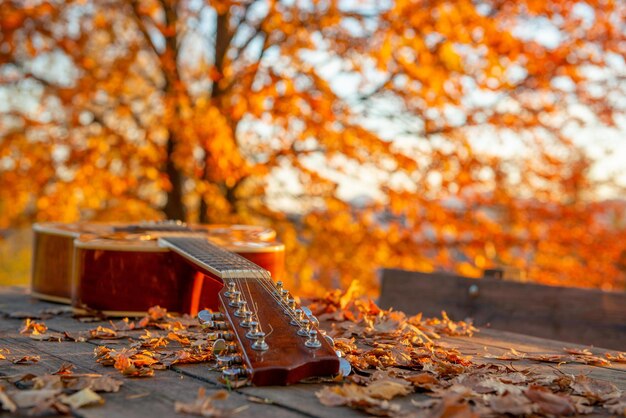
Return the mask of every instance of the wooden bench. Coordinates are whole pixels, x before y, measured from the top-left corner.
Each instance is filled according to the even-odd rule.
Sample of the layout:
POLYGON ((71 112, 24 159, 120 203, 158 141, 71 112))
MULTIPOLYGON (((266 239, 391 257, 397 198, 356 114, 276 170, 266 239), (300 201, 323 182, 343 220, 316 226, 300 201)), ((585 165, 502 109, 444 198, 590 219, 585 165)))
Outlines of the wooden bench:
POLYGON ((626 293, 616 292, 606 292, 599 290, 548 286, 499 280, 497 274, 481 279, 474 279, 443 273, 424 273, 385 268, 382 273, 381 307, 387 308, 392 307, 410 314, 421 312, 426 316, 434 316, 444 310, 454 319, 472 318, 477 326, 516 332, 541 337, 622 350, 626 350, 626 293))

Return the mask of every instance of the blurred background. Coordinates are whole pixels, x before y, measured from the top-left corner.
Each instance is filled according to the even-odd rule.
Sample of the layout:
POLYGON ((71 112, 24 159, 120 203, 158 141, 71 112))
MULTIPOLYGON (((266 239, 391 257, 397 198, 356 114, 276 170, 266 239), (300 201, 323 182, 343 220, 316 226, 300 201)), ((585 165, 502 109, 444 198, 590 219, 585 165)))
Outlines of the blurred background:
POLYGON ((515 268, 527 280, 546 284, 622 290, 626 289, 626 5, 625 1, 517 0, 342 0, 229 1, 175 0, 0 0, 0 284, 27 284, 30 272, 30 225, 35 221, 183 219, 190 222, 259 224, 274 227, 287 248, 290 287, 298 294, 311 295, 358 280, 373 295, 378 291, 377 268, 397 267, 428 272, 442 270, 479 278, 485 268, 515 268))

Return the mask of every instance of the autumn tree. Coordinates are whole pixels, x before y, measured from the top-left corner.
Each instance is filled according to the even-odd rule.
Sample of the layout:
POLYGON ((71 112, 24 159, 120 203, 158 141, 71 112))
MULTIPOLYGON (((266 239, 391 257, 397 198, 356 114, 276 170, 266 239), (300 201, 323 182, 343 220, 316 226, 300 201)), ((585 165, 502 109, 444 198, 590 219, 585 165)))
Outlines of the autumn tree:
POLYGON ((287 244, 292 283, 304 293, 357 278, 372 285, 375 267, 390 266, 423 270, 448 269, 476 277, 484 267, 502 264, 525 268, 535 281, 623 288, 626 274, 619 260, 626 251, 623 209, 597 202, 598 183, 588 174, 594 162, 576 139, 576 131, 594 125, 617 129, 623 110, 626 5, 618 1, 535 0, 350 2, 334 1, 68 0, 64 1, 4 1, 0 13, 0 77, 6 99, 0 122, 0 227, 34 219, 142 219, 162 216, 204 222, 259 222, 275 226, 287 244), (366 196, 355 203, 355 186, 366 196))

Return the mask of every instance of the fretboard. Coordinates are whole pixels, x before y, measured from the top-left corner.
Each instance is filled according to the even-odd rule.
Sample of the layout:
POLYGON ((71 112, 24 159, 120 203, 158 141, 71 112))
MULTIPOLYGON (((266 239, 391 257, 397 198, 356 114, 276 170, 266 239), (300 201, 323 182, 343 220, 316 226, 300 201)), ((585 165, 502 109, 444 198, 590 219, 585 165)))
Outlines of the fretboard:
POLYGON ((168 236, 159 238, 159 245, 166 247, 187 259, 191 262, 204 269, 221 278, 252 279, 261 277, 264 274, 269 274, 266 270, 251 262, 238 254, 225 250, 220 247, 209 242, 206 238, 178 236, 168 236))

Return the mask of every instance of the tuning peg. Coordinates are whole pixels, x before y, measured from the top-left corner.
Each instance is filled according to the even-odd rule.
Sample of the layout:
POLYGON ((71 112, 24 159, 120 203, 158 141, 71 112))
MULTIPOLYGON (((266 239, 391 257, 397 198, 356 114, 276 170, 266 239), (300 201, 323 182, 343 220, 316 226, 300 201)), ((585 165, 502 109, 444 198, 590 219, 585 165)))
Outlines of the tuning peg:
POLYGON ((280 294, 281 299, 286 300, 289 298, 290 291, 289 293, 289 291, 285 289, 281 289, 280 294))
POLYGON ((303 319, 304 321, 304 312, 300 309, 295 309, 294 314, 295 314, 295 318, 290 321, 290 324, 293 325, 298 326, 303 319))
POLYGON ((240 302, 240 306, 238 308, 234 313, 234 316, 239 317, 245 317, 246 313, 250 312, 247 308, 247 303, 245 300, 240 302))
POLYGON ((236 284, 234 281, 230 281, 227 285, 227 291, 223 294, 227 297, 230 298, 232 295, 236 290, 236 284))
POLYGON ((275 289, 274 294, 275 294, 282 297, 283 283, 282 281, 277 281, 275 285, 275 289))
POLYGON ((256 321, 251 321, 250 324, 250 329, 251 330, 246 333, 246 337, 250 339, 258 339, 261 333, 258 322, 256 321))
POLYGON ((211 321, 219 320, 223 320, 224 319, 224 315, 220 312, 212 312, 208 310, 203 310, 199 312, 198 311, 197 317, 200 323, 203 324, 207 323, 211 321))
POLYGON ((243 361, 241 356, 236 354, 234 355, 220 355, 216 357, 218 367, 222 368, 229 367, 233 365, 237 365, 242 364, 243 361))
POLYGON ((222 377, 225 381, 236 380, 237 380, 242 377, 246 377, 248 373, 247 372, 244 368, 230 368, 222 370, 222 377))
POLYGON ((240 322, 240 326, 244 327, 245 328, 249 328, 251 325, 252 321, 252 317, 253 313, 250 311, 248 311, 244 313, 244 320, 240 322))
POLYGON ((226 322, 220 321, 209 321, 202 324, 202 328, 207 328, 211 330, 226 330, 230 329, 226 322))
POLYGON ((294 298, 288 298, 286 301, 287 308, 284 311, 284 313, 288 315, 290 314, 295 310, 296 306, 296 302, 294 298))
POLYGON ((241 298, 241 292, 237 291, 233 291, 235 292, 231 292, 230 299, 229 306, 239 308, 242 301, 241 298))
POLYGON ((310 333, 311 329, 311 324, 309 320, 307 319, 303 319, 300 323, 300 328, 297 332, 297 334, 304 337, 308 337, 310 333))
POLYGON ((238 348, 237 348, 236 344, 228 343, 224 339, 220 339, 215 340, 212 349, 213 353, 215 356, 233 353, 237 352, 238 348))
POLYGON ((251 345, 252 349, 260 351, 265 351, 269 349, 269 345, 266 343, 265 338, 266 334, 263 332, 259 332, 256 341, 251 345))
POLYGON ((305 341, 305 346, 309 348, 317 348, 321 347, 322 343, 318 340, 317 335, 318 334, 316 330, 310 330, 309 334, 309 338, 305 341))
POLYGON ((230 341, 234 340, 234 334, 231 332, 227 331, 225 332, 219 332, 217 333, 218 339, 220 338, 226 340, 226 341, 230 341))
POLYGON ((340 358, 339 361, 340 363, 339 374, 344 377, 347 377, 351 372, 352 371, 350 363, 344 358, 340 358))

